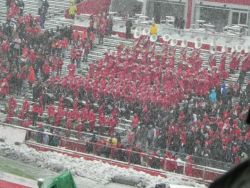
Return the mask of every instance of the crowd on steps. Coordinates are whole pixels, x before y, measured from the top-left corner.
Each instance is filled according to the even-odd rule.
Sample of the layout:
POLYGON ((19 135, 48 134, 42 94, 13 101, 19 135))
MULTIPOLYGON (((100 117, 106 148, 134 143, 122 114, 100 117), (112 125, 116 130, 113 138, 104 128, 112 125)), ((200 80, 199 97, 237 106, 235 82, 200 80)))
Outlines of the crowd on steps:
MULTIPOLYGON (((243 85, 247 74, 250 70, 250 54, 243 52, 212 54, 196 49, 178 48, 167 43, 161 44, 160 48, 146 36, 142 36, 135 40, 133 46, 119 45, 115 51, 105 53, 104 57, 96 62, 91 63, 87 75, 83 77, 77 73, 83 63, 88 62, 88 54, 93 49, 98 37, 98 44, 104 44, 104 37, 112 34, 113 21, 106 12, 90 17, 90 25, 86 31, 75 31, 70 27, 58 27, 55 31, 44 29, 40 19, 23 13, 16 1, 10 1, 7 22, 0 27, 0 91, 1 99, 7 103, 3 110, 6 114, 5 123, 14 124, 25 127, 31 127, 42 132, 47 129, 56 136, 52 137, 38 133, 35 139, 39 142, 52 145, 60 145, 64 141, 58 136, 62 135, 68 138, 74 136, 80 141, 87 140, 86 152, 93 152, 99 150, 98 154, 108 157, 115 155, 118 160, 127 161, 132 151, 138 152, 132 157, 134 164, 141 164, 140 156, 151 154, 155 160, 149 160, 149 167, 160 168, 166 164, 159 157, 175 160, 184 156, 189 165, 186 175, 192 175, 192 164, 209 165, 205 159, 237 164, 249 156, 250 152, 250 128, 244 123, 250 102, 250 81, 243 91, 243 85), (19 103, 18 97, 23 96, 30 90, 33 96, 32 102, 27 98, 19 103), (239 77, 237 81, 226 82, 235 72, 239 72, 239 77), (129 120, 129 125, 121 130, 121 119, 129 120), (65 66, 66 51, 70 51, 70 63, 65 66), (87 132, 91 137, 84 137, 87 132), (62 72, 64 66, 67 73, 62 72)), ((172 162, 163 167, 171 171, 177 171, 177 162, 172 162)), ((157 33, 157 28, 151 28, 152 34, 157 33)))

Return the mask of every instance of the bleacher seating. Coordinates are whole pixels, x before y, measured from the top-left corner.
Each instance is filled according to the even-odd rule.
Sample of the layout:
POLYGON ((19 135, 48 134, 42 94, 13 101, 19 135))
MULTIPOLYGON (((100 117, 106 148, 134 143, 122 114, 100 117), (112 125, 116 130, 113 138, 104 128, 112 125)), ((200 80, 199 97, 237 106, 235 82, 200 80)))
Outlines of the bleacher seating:
MULTIPOLYGON (((45 24, 45 28, 50 29, 56 29, 57 26, 67 25, 71 25, 73 24, 73 20, 64 18, 64 11, 68 8, 70 4, 69 1, 51 0, 49 0, 49 8, 45 24)), ((34 16, 38 16, 38 11, 39 5, 38 1, 34 1, 24 0, 25 8, 24 14, 30 14, 34 16)), ((2 7, 0 11, 0 23, 4 23, 6 20, 6 14, 7 8, 4 0, 3 0, 1 1, 0 2, 0 6, 2 7)))
MULTIPOLYGON (((115 79, 113 73, 109 72, 114 67, 118 69, 124 70, 128 67, 125 63, 121 63, 120 59, 126 58, 126 54, 124 54, 120 57, 116 57, 117 47, 122 45, 128 47, 135 45, 135 41, 131 40, 124 39, 112 37, 108 37, 104 39, 104 44, 98 45, 94 43, 94 49, 90 52, 88 62, 81 62, 82 66, 76 71, 78 71, 73 79, 65 75, 70 75, 70 71, 68 69, 68 65, 71 64, 70 55, 70 51, 71 45, 66 51, 66 55, 64 58, 64 62, 61 76, 56 77, 58 80, 63 79, 67 81, 71 79, 82 80, 86 81, 87 78, 93 81, 89 84, 92 86, 92 91, 88 91, 85 87, 85 98, 83 97, 82 103, 86 104, 90 103, 94 110, 98 120, 100 114, 96 112, 99 107, 100 103, 102 104, 109 100, 110 100, 110 91, 115 91, 114 88, 106 89, 106 91, 99 89, 103 86, 98 85, 99 80, 101 83, 107 78, 111 78, 118 82, 122 82, 128 78, 128 76, 133 70, 125 72, 121 71, 124 75, 123 79, 119 78, 119 74, 115 79), (108 50, 112 50, 109 54, 113 59, 118 61, 113 64, 109 62, 108 66, 105 64, 104 55, 108 50), (104 94, 105 102, 101 103, 100 99, 93 98, 88 96, 88 93, 90 96, 94 93, 95 94, 104 94), (100 74, 104 79, 100 81, 100 74), (94 76, 92 71, 96 72, 94 76), (93 82, 98 83, 95 86, 93 82), (112 68, 108 67, 111 64, 112 68), (103 74, 107 71, 105 75, 103 74), (95 90, 95 92, 91 93, 95 90)), ((137 107, 140 108, 144 102, 143 110, 147 112, 147 106, 153 106, 152 111, 154 112, 156 106, 156 110, 160 111, 164 113, 169 113, 170 110, 176 110, 175 107, 181 108, 178 110, 183 110, 184 103, 185 103, 183 99, 188 100, 193 94, 195 98, 196 97, 204 99, 208 98, 207 93, 216 85, 218 90, 220 84, 224 81, 228 85, 236 84, 239 77, 240 70, 234 70, 231 74, 230 72, 229 65, 231 61, 231 54, 227 54, 226 59, 226 70, 230 75, 225 79, 224 77, 219 79, 219 83, 213 85, 213 81, 218 81, 215 79, 210 77, 210 81, 207 77, 206 83, 211 82, 209 86, 205 90, 206 93, 202 93, 196 92, 197 85, 188 80, 188 84, 193 88, 188 88, 186 84, 182 85, 184 92, 180 92, 180 97, 177 101, 169 100, 165 100, 171 105, 158 105, 151 105, 156 101, 147 98, 146 102, 141 100, 141 98, 137 96, 133 97, 122 95, 113 97, 115 100, 115 107, 119 108, 119 111, 122 111, 122 108, 126 107, 128 111, 128 117, 119 114, 118 122, 114 132, 121 134, 120 135, 124 138, 137 129, 135 121, 137 107), (130 108, 130 103, 133 103, 136 102, 136 107, 130 108)), ((172 52, 167 54, 170 58, 174 58, 173 65, 167 75, 167 79, 172 79, 173 83, 174 82, 179 79, 181 81, 193 76, 188 76, 185 71, 184 71, 178 75, 171 75, 170 71, 174 72, 182 63, 186 66, 188 65, 193 66, 191 61, 187 63, 183 60, 181 54, 183 50, 180 46, 176 47, 176 48, 172 46, 170 50, 168 50, 172 52), (182 74, 183 78, 177 78, 182 74)), ((79 88, 75 88, 72 92, 71 89, 73 88, 64 88, 63 84, 53 83, 52 81, 52 86, 48 84, 50 80, 43 83, 53 94, 54 88, 58 89, 68 97, 67 95, 74 96, 75 92, 77 92, 79 88)), ((205 76, 205 71, 203 76, 200 71, 211 68, 208 62, 211 55, 208 51, 201 50, 200 55, 202 61, 201 67, 198 68, 197 73, 200 77, 205 76)), ((25 99, 28 99, 32 104, 31 100, 37 100, 32 98, 32 91, 31 87, 25 90, 25 97, 13 95, 17 100, 17 105, 19 110, 25 99)), ((55 126, 48 121, 48 117, 45 111, 42 115, 38 116, 39 120, 37 124, 45 127, 46 129, 55 128, 55 126)), ((155 43, 155 55, 156 54, 161 57, 165 56, 164 52, 165 44, 155 43)), ((160 65, 155 63, 156 64, 151 63, 151 68, 157 70, 160 66, 164 67, 160 72, 159 77, 163 77, 170 63, 167 63, 165 68, 164 65, 160 65)), ((148 97, 154 97, 150 87, 154 84, 150 82, 155 79, 154 77, 144 85, 147 90, 148 97)), ((84 129, 84 134, 88 137, 93 136, 93 132, 98 133, 99 123, 96 123, 97 130, 92 130, 88 128, 84 129)), ((138 72, 143 73, 142 69, 146 69, 149 67, 143 66, 139 63, 132 62, 131 65, 137 68, 138 72)), ((71 131, 72 135, 76 133, 75 128, 67 128, 63 127, 57 127, 62 131, 71 131)), ((140 79, 135 71, 131 83, 138 81, 143 77, 141 75, 140 79)), ((172 120, 167 122, 167 126, 165 131, 177 131, 170 126, 172 120)), ((249 71, 246 75, 242 89, 248 85, 249 71)), ((54 21, 55 25, 51 24, 51 28, 61 24, 61 23, 56 21, 55 17, 52 16, 50 19, 54 21)), ((232 101, 234 106, 238 105, 238 101, 240 97, 234 96, 232 101)), ((187 47, 187 55, 191 57, 195 50, 187 47)), ((126 89, 130 91, 132 96, 135 91, 127 82, 126 89)), ((19 124, 20 120, 16 116, 11 115, 14 121, 9 122, 19 124)), ((145 148, 147 147, 139 149, 150 152, 156 148, 145 148)), ((217 62, 217 66, 219 63, 221 58, 221 54, 216 54, 217 62)), ((32 2, 30 5, 30 10, 35 10, 36 5, 32 5, 32 2)), ((107 136, 112 136, 108 134, 104 135, 99 135, 99 137, 106 139, 107 136)), ((180 112, 177 119, 181 119, 184 114, 180 112)), ((153 89, 160 91, 161 84, 155 85, 159 87, 153 89)), ((170 91, 165 90, 163 97, 165 97, 170 91)), ((54 102, 56 107, 58 104, 58 98, 54 102)), ((170 89, 175 90, 175 86, 171 85, 170 89)), ((6 98, 0 101, 6 104, 6 98)), ((183 127, 187 127, 191 125, 183 124, 183 127)), ((133 51, 127 50, 133 56, 133 51)), ((209 124, 214 120, 209 118, 209 124)), ((51 78, 56 76, 52 76, 55 73, 51 73, 51 78)), ((142 113, 140 112, 139 116, 141 117, 144 112, 142 113)), ((143 51, 143 49, 139 47, 139 51, 143 51)), ((154 126, 158 128, 158 122, 154 126)), ((136 89, 137 83, 133 85, 136 89)), ((208 86, 204 84, 199 87, 208 86)), ((4 121, 7 119, 3 118, 0 120, 4 121)), ((56 10, 52 9, 56 13, 59 9, 56 10)), ((84 87, 83 82, 80 87, 84 87)), ((133 146, 133 144, 128 144, 129 146, 133 146)), ((141 55, 145 55, 146 51, 141 55)), ((149 124, 149 128, 153 129, 152 128, 149 124)), ((37 73, 38 79, 40 77, 37 73)), ((162 128, 166 125, 164 124, 161 128, 162 128)), ((36 13, 33 11, 34 16, 36 13)), ((7 96, 7 100, 8 98, 11 96, 7 96)), ((181 125, 184 122, 180 122, 181 125)), ((177 128, 180 125, 176 125, 177 128)), ((30 86, 33 84, 31 82, 30 86)), ((150 45, 154 46, 154 44, 150 45)), ((36 126, 33 128, 37 128, 36 126)), ((184 138, 181 139, 185 140, 184 138)))

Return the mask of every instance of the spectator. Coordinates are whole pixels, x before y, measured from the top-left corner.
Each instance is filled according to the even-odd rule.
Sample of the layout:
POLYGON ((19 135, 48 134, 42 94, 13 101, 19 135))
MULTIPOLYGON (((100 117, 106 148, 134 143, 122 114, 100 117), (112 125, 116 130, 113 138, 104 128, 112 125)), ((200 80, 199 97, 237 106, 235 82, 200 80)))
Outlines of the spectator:
POLYGON ((89 19, 89 25, 88 32, 94 32, 94 17, 92 14, 89 19))
POLYGON ((111 15, 109 15, 108 22, 108 36, 111 36, 113 31, 113 19, 111 15))
POLYGON ((75 4, 73 3, 72 2, 69 8, 69 15, 71 19, 74 19, 77 12, 77 8, 75 4))
POLYGON ((158 33, 158 28, 156 24, 154 22, 150 27, 150 35, 157 35, 158 33))
POLYGON ((43 0, 42 5, 42 9, 41 7, 42 11, 43 13, 44 11, 45 16, 47 14, 49 7, 49 5, 48 0, 43 0))
POLYGON ((128 16, 126 19, 126 25, 125 23, 126 27, 126 37, 127 39, 131 38, 131 34, 132 22, 129 18, 128 16))
POLYGON ((24 8, 25 6, 23 0, 18 0, 17 3, 18 6, 20 10, 20 15, 23 16, 24 12, 24 8))
POLYGON ((215 89, 212 89, 212 90, 209 95, 210 102, 214 104, 215 103, 217 102, 217 95, 215 89))
POLYGON ((180 20, 180 28, 182 31, 185 27, 185 21, 182 17, 180 20))

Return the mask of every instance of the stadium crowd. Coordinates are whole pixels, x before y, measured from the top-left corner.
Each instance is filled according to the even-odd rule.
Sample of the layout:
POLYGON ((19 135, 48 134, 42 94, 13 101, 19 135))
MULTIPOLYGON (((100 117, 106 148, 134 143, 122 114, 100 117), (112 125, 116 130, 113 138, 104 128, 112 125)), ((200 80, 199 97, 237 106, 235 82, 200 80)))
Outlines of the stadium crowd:
MULTIPOLYGON (((86 150, 92 153, 95 147, 94 143, 98 143, 98 150, 107 157, 114 154, 107 144, 111 144, 112 148, 116 148, 116 158, 123 161, 128 160, 121 149, 138 152, 140 156, 146 153, 175 160, 183 154, 188 154, 187 162, 205 165, 198 157, 233 163, 237 163, 250 155, 250 129, 244 124, 250 101, 250 82, 245 90, 242 89, 246 74, 250 69, 250 55, 246 53, 224 53, 215 55, 204 53, 211 57, 204 59, 202 50, 182 48, 178 57, 176 47, 172 47, 167 43, 162 44, 161 51, 157 50, 156 44, 150 41, 149 37, 143 36, 136 40, 133 47, 118 46, 116 52, 107 52, 103 58, 91 64, 86 77, 79 76, 76 71, 81 69, 81 64, 88 61, 88 54, 92 48, 97 34, 99 45, 104 43, 103 37, 112 33, 112 18, 108 18, 106 12, 90 19, 90 26, 86 31, 82 32, 73 31, 72 27, 58 27, 56 31, 43 29, 41 19, 28 15, 24 15, 15 1, 10 1, 8 14, 6 23, 0 28, 0 58, 1 71, 0 76, 0 93, 3 100, 7 100, 6 107, 6 123, 14 123, 17 116, 20 126, 29 127, 36 127, 39 131, 49 126, 51 133, 57 133, 59 127, 67 138, 75 133, 79 140, 84 139, 84 133, 89 132, 92 136, 86 150), (20 105, 15 97, 9 95, 24 95, 31 88, 33 93, 33 101, 25 100, 20 105), (119 122, 122 118, 131 120, 131 124, 123 134, 119 132, 119 122), (66 50, 70 50, 71 63, 67 65, 67 75, 62 74, 66 50), (224 82, 236 71, 240 72, 238 81, 229 85, 224 82), (102 136, 114 138, 103 142, 102 136)), ((54 137, 47 138, 41 133, 39 141, 49 145, 54 137)), ((140 164, 139 156, 134 155, 132 163, 140 164)), ((151 167, 160 168, 161 162, 151 162, 151 167)), ((177 167, 171 163, 166 169, 174 171, 177 167)))

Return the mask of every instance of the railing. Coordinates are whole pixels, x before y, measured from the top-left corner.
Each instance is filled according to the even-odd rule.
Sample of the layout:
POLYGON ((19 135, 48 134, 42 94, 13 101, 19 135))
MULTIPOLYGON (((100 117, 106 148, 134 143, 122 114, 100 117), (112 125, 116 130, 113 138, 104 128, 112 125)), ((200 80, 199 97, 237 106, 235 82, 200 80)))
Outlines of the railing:
MULTIPOLYGON (((230 169, 234 166, 232 163, 228 163, 220 161, 210 159, 202 157, 192 155, 193 163, 197 165, 206 166, 212 168, 217 168, 225 170, 229 170, 230 169)), ((43 127, 45 129, 52 129, 57 132, 58 132, 59 135, 62 135, 66 133, 68 135, 72 135, 79 139, 81 139, 83 137, 85 138, 93 136, 93 133, 88 132, 84 131, 80 132, 76 130, 70 130, 66 128, 58 126, 54 126, 48 123, 45 123, 39 122, 43 127)), ((176 152, 169 150, 161 150, 156 148, 152 148, 150 149, 149 150, 148 148, 147 153, 153 151, 159 151, 159 153, 163 154, 167 152, 173 153, 177 156, 184 160, 185 159, 189 156, 192 156, 185 153, 176 152)), ((104 135, 101 135, 97 133, 96 136, 99 140, 106 140, 111 137, 109 137, 104 135)), ((18 123, 19 125, 20 128, 24 120, 14 117, 11 119, 18 123)), ((9 126, 8 125, 10 124, 3 123, 1 124, 9 126)), ((97 127, 96 125, 97 130, 101 127, 97 125, 97 127)), ((33 131, 33 128, 35 129, 36 127, 31 127, 33 131)), ((108 128, 110 127, 105 127, 108 128)), ((145 152, 146 152, 146 151, 142 151, 145 152)))
POLYGON ((207 182, 212 181, 220 176, 226 172, 226 171, 217 168, 213 168, 196 164, 184 161, 180 159, 176 159, 160 156, 147 154, 139 151, 134 151, 130 149, 120 148, 108 143, 103 144, 103 143, 87 141, 88 140, 78 140, 74 138, 67 137, 54 134, 46 132, 39 131, 7 124, 0 123, 5 126, 9 126, 23 129, 27 131, 27 140, 34 140, 39 143, 47 145, 58 146, 65 148, 65 149, 90 154, 111 160, 119 161, 125 163, 130 166, 136 165, 152 169, 163 172, 171 172, 188 176, 202 180, 207 182), (51 140, 51 142, 44 143, 45 137, 50 138, 47 141, 51 140))
MULTIPOLYGON (((198 35, 205 39, 207 39, 211 38, 215 40, 215 41, 219 38, 225 38, 226 42, 229 42, 233 40, 237 41, 244 42, 243 37, 244 39, 244 36, 236 35, 230 35, 226 33, 218 32, 214 32, 214 33, 207 31, 202 32, 197 30, 191 29, 185 29, 182 31, 181 31, 178 29, 172 27, 166 26, 163 27, 164 32, 172 34, 177 33, 178 33, 179 31, 180 35, 188 35, 186 34, 192 35, 190 36, 194 38, 198 35)), ((181 38, 181 36, 179 37, 181 38)), ((224 43, 223 45, 225 45, 224 43)))
MULTIPOLYGON (((75 140, 70 140, 69 138, 65 138, 60 137, 59 146, 65 148, 69 150, 81 152, 91 154, 102 157, 110 159, 127 163, 129 165, 137 165, 158 170, 169 172, 173 172, 179 174, 185 175, 201 179, 205 181, 212 181, 222 175, 225 171, 217 169, 185 162, 181 160, 177 162, 176 160, 162 157, 154 155, 150 155, 142 152, 134 151, 130 149, 125 149, 116 147, 111 144, 102 144, 97 142, 93 142, 81 140, 80 142, 75 140)), ((37 134, 34 134, 30 137, 36 139, 37 134)), ((43 133, 37 133, 39 134, 49 134, 47 133, 43 133)))
POLYGON ((233 4, 242 5, 246 5, 250 6, 250 1, 246 0, 205 0, 206 3, 206 1, 209 2, 213 2, 227 4, 233 4))

